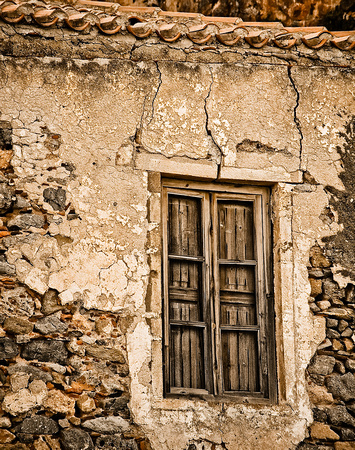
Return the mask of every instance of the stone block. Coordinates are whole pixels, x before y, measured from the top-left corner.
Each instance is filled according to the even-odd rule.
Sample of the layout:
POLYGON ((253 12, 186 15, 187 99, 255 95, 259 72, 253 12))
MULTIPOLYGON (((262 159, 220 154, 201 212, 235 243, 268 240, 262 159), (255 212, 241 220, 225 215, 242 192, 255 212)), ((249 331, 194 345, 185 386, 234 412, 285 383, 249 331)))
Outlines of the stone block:
POLYGON ((86 351, 86 354, 93 357, 98 359, 102 359, 114 362, 117 362, 122 364, 125 363, 125 358, 123 354, 120 349, 114 348, 106 348, 102 346, 96 344, 92 344, 92 345, 87 344, 85 347, 86 351))
POLYGON ((331 339, 338 339, 340 337, 340 333, 337 331, 333 329, 327 329, 326 334, 327 337, 331 339))
POLYGON ((16 216, 12 219, 8 221, 7 226, 10 228, 15 228, 23 230, 27 230, 32 227, 38 228, 42 228, 43 227, 45 223, 45 219, 43 215, 26 213, 27 214, 21 214, 16 216))
POLYGON ((24 287, 17 287, 10 290, 4 290, 1 294, 0 305, 0 309, 1 313, 8 317, 12 316, 17 317, 26 318, 32 316, 34 309, 34 300, 28 293, 24 287))
POLYGON ((60 320, 56 315, 51 315, 37 321, 35 325, 35 329, 40 333, 46 335, 58 333, 63 333, 68 329, 68 325, 60 320))
POLYGON ((19 364, 15 364, 17 365, 11 365, 8 369, 9 374, 20 373, 26 373, 30 375, 30 381, 37 380, 41 380, 45 382, 49 382, 53 379, 51 374, 31 365, 19 364))
POLYGON ((41 312, 46 315, 49 315, 54 313, 64 308, 60 304, 59 299, 56 291, 52 289, 49 289, 44 295, 42 301, 42 305, 41 312))
POLYGON ((339 435, 332 430, 329 425, 327 425, 323 423, 314 422, 311 427, 310 430, 310 434, 312 438, 322 440, 338 440, 340 439, 339 435))
POLYGON ((93 450, 94 446, 91 438, 89 434, 81 429, 75 428, 68 429, 62 430, 60 434, 61 438, 60 438, 62 445, 65 450, 93 450))
POLYGON ((310 295, 313 297, 316 297, 322 293, 322 280, 313 278, 310 278, 309 282, 310 282, 311 287, 311 291, 310 295))
POLYGON ((5 337, 4 338, 0 338, 0 360, 8 359, 13 358, 18 355, 19 351, 19 348, 13 340, 9 338, 5 337))
POLYGON ((18 390, 23 389, 27 388, 30 376, 29 374, 23 373, 16 373, 12 375, 11 374, 10 379, 11 387, 13 392, 20 391, 18 390))
POLYGON ((8 417, 4 416, 0 417, 0 428, 10 428, 11 426, 11 421, 8 417))
POLYGON ((332 393, 335 398, 339 398, 344 401, 349 401, 355 399, 355 379, 354 374, 348 373, 344 375, 333 375, 327 378, 326 383, 328 390, 332 393))
POLYGON ((347 369, 351 371, 351 372, 355 372, 355 360, 353 359, 347 359, 345 363, 346 370, 347 369))
POLYGON ((9 393, 5 395, 2 405, 2 409, 7 412, 14 416, 18 415, 31 410, 37 405, 37 401, 36 396, 32 395, 28 389, 22 389, 14 393, 9 393))
POLYGON ((75 415, 75 400, 64 394, 58 390, 50 390, 47 397, 43 403, 44 407, 55 413, 60 413, 70 415, 75 415))
POLYGON ((317 405, 321 405, 332 404, 334 401, 332 394, 328 392, 326 388, 323 386, 319 386, 315 384, 311 383, 312 384, 308 385, 308 390, 309 398, 312 404, 317 405))
POLYGON ((10 317, 5 320, 3 327, 8 333, 13 334, 27 334, 32 332, 34 324, 28 321, 28 320, 17 317, 10 317))
POLYGON ((329 420, 332 425, 341 426, 350 426, 355 427, 355 418, 348 412, 346 407, 341 405, 339 405, 332 408, 329 408, 328 412, 327 412, 329 420))
POLYGON ((44 435, 50 435, 54 434, 58 432, 59 428, 56 422, 50 418, 41 415, 37 415, 30 418, 27 418, 21 423, 20 430, 21 433, 29 434, 44 435))
POLYGON ((9 211, 15 199, 14 194, 15 196, 15 191, 13 187, 8 185, 7 180, 3 177, 1 175, 0 182, 0 214, 4 214, 9 211))
POLYGON ((324 375, 329 375, 333 370, 335 362, 335 358, 331 356, 316 355, 313 359, 311 363, 308 367, 308 372, 310 373, 324 375))
POLYGON ((68 352, 65 346, 64 342, 55 340, 34 340, 25 345, 22 351, 21 355, 24 359, 31 360, 37 360, 45 362, 54 362, 60 364, 66 364, 68 356, 68 352))
POLYGON ((90 397, 86 394, 82 394, 77 400, 77 405, 82 412, 87 413, 88 413, 94 410, 96 407, 94 399, 90 397))
POLYGON ((83 422, 83 427, 92 431, 105 434, 114 434, 124 432, 129 430, 129 423, 124 419, 118 416, 111 416, 107 417, 100 417, 83 422))
POLYGON ((61 211, 65 209, 66 203, 66 191, 62 188, 60 187, 56 189, 51 187, 44 189, 43 194, 44 201, 48 203, 55 211, 61 211))
POLYGON ((351 428, 348 428, 342 427, 340 431, 341 437, 342 440, 349 441, 355 441, 355 430, 351 428))

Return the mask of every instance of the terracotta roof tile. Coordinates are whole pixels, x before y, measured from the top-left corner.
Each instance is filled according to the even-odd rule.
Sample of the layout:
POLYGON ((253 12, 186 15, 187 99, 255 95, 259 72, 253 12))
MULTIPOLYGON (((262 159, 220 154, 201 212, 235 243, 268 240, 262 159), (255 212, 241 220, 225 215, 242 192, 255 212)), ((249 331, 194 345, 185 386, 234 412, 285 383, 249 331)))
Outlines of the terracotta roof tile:
POLYGON ((208 44, 213 41, 222 45, 230 47, 246 44, 253 48, 261 48, 267 46, 274 46, 287 50, 299 45, 303 45, 311 49, 316 50, 332 45, 343 51, 349 51, 355 49, 355 31, 345 31, 337 32, 329 31, 324 27, 285 27, 279 22, 243 22, 240 18, 232 17, 210 17, 199 14, 163 11, 154 7, 145 7, 123 6, 117 3, 88 0, 75 0, 68 3, 52 0, 0 0, 0 17, 3 21, 13 24, 24 22, 43 27, 67 27, 78 32, 82 32, 96 26, 103 34, 111 35, 119 33, 130 33, 138 39, 144 39, 154 35, 163 41, 170 43, 186 38, 198 45, 208 44))

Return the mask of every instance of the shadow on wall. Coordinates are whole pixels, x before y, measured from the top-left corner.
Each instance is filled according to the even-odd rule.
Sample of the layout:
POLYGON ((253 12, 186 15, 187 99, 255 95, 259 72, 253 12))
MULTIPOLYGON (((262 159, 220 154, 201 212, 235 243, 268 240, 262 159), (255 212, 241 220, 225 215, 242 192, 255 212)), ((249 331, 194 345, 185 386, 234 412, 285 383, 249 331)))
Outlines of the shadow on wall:
POLYGON ((341 273, 344 277, 349 277, 355 281, 355 186, 354 182, 355 172, 355 115, 345 124, 345 132, 340 135, 344 138, 344 147, 336 147, 342 161, 343 172, 339 175, 345 189, 341 191, 330 186, 325 188, 331 195, 330 203, 333 209, 337 212, 339 217, 338 221, 343 225, 343 230, 335 236, 324 238, 326 253, 327 256, 334 265, 339 264, 343 269, 341 273))

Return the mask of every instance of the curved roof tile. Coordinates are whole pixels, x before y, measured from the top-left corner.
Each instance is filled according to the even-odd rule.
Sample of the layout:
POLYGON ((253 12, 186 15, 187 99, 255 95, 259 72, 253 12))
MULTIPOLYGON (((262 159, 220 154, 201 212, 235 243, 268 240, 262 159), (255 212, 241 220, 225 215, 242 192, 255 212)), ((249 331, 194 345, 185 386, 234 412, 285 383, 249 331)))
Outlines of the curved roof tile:
POLYGON ((207 44, 214 40, 227 47, 237 46, 246 43, 251 47, 258 49, 267 46, 274 46, 287 50, 297 45, 304 45, 309 48, 315 50, 332 45, 343 51, 350 51, 355 49, 355 30, 337 32, 329 31, 324 27, 285 27, 279 22, 243 22, 240 18, 230 17, 229 18, 204 16, 200 14, 163 11, 154 7, 145 7, 123 6, 117 3, 100 1, 84 0, 77 0, 69 4, 53 0, 0 0, 0 17, 3 21, 13 24, 17 24, 25 21, 41 27, 68 27, 78 32, 83 32, 91 27, 97 27, 103 34, 110 35, 121 33, 130 33, 138 39, 145 39, 155 34, 163 41, 170 43, 186 38, 198 45, 207 44))

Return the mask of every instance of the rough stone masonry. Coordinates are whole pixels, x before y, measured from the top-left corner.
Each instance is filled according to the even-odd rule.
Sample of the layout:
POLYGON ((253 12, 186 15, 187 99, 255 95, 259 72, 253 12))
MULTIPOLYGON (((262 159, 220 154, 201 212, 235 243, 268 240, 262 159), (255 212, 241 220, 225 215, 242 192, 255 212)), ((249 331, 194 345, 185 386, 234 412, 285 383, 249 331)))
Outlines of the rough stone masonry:
POLYGON ((244 24, 237 19, 212 20, 196 15, 169 16, 156 9, 124 9, 105 3, 68 6, 30 2, 11 4, 2 2, 0 32, 0 305, 0 449, 73 450, 89 449, 162 450, 355 449, 355 366, 354 209, 355 143, 354 33, 330 34, 325 30, 284 29, 281 24, 244 24), (163 389, 161 279, 161 176, 223 183, 271 186, 272 195, 273 248, 278 399, 275 404, 255 404, 187 398, 164 398, 163 389))

